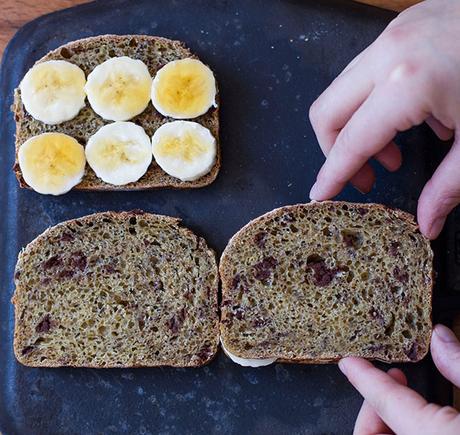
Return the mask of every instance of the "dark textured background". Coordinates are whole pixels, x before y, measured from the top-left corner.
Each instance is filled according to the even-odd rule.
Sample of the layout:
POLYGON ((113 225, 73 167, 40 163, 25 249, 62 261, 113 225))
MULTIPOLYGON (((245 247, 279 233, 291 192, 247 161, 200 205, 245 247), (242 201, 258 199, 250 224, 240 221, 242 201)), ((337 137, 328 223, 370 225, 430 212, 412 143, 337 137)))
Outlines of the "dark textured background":
MULTIPOLYGON (((17 365, 12 353, 13 309, 9 301, 13 292, 12 275, 18 250, 50 225, 96 211, 138 208, 183 218, 185 223, 207 239, 220 254, 230 236, 251 219, 277 206, 308 201, 308 192, 323 159, 306 115, 310 104, 350 60, 382 31, 394 14, 344 1, 261 1, 253 0, 213 1, 139 1, 119 0, 95 2, 43 17, 23 27, 6 49, 0 76, 1 101, 0 208, 2 229, 0 235, 0 430, 5 434, 56 434, 167 433, 246 434, 350 434, 361 400, 334 365, 301 366, 278 364, 259 369, 241 368, 220 355, 213 363, 202 369, 142 369, 132 370, 32 369, 17 365), (30 66, 46 52, 70 40, 103 33, 142 33, 182 39, 216 72, 222 96, 221 138, 224 164, 215 184, 196 191, 162 191, 119 193, 94 193, 74 192, 56 198, 18 189, 11 168, 14 155, 14 122, 9 111, 13 89, 30 66)), ((400 137, 405 163, 397 176, 378 170, 379 178, 373 192, 365 197, 348 187, 340 197, 351 201, 377 201, 415 213, 417 196, 446 146, 438 143, 428 129, 422 127, 400 137)), ((435 318, 448 322, 459 303, 455 289, 460 292, 459 257, 460 234, 453 228, 459 217, 450 219, 449 227, 435 247, 439 273, 435 301, 435 318)), ((404 366, 411 384, 429 398, 447 403, 450 399, 448 386, 441 381, 428 358, 421 364, 404 366)))

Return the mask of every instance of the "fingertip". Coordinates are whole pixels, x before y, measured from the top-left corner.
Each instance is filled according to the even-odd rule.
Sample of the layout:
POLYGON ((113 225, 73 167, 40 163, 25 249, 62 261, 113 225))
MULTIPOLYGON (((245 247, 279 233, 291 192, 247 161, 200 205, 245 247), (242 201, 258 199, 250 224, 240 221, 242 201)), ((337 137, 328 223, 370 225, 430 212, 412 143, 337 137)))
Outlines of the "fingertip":
POLYGON ((350 356, 351 357, 345 357, 340 360, 338 364, 339 368, 343 374, 347 376, 354 367, 362 362, 368 362, 362 358, 350 356))
POLYGON ((419 199, 417 211, 417 218, 419 226, 420 232, 424 235, 429 239, 432 240, 436 239, 442 230, 447 216, 438 216, 434 215, 433 210, 433 204, 429 201, 427 201, 427 192, 427 188, 426 186, 419 199))
POLYGON ((431 222, 425 223, 419 223, 420 230, 428 239, 433 240, 437 238, 441 232, 444 226, 446 219, 446 217, 438 217, 431 222))
POLYGON ((310 200, 317 201, 318 201, 321 199, 319 193, 320 193, 317 182, 315 182, 312 187, 309 193, 309 196, 310 200))
POLYGON ((460 344, 453 331, 443 325, 438 324, 434 327, 431 342, 431 353, 434 363, 442 375, 447 379, 456 385, 460 387, 460 344))
POLYGON ((444 343, 458 343, 458 340, 456 336, 453 331, 449 328, 441 324, 436 324, 433 330, 432 340, 436 340, 438 339, 444 343))
POLYGON ((387 373, 395 380, 400 384, 405 385, 407 385, 407 379, 403 371, 397 368, 391 368, 387 373))

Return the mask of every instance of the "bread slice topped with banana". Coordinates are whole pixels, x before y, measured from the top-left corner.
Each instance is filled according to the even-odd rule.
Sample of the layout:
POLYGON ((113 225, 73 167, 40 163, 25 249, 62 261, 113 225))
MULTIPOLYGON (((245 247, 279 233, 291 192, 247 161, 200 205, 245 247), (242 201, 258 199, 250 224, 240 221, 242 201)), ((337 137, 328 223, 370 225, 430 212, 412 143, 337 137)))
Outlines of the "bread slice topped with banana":
POLYGON ((42 58, 26 73, 15 92, 13 110, 16 123, 16 161, 14 169, 21 187, 29 187, 42 194, 60 195, 72 189, 87 190, 138 190, 160 188, 197 188, 211 184, 218 174, 221 161, 219 142, 219 98, 217 84, 212 70, 180 42, 160 37, 141 35, 102 35, 71 42, 52 51, 42 58))

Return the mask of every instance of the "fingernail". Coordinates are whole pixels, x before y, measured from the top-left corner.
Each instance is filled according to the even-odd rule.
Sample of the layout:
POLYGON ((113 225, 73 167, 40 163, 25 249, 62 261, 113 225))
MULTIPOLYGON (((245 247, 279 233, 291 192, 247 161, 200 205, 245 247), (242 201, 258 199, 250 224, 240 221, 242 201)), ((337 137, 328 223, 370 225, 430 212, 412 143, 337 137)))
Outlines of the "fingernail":
POLYGON ((341 372, 345 375, 347 375, 347 365, 345 359, 341 359, 338 364, 338 366, 341 372))
POLYGON ((455 335, 450 329, 445 326, 441 324, 437 324, 434 329, 434 332, 441 341, 445 343, 457 343, 458 341, 457 337, 455 335))
POLYGON ((437 237, 441 231, 444 225, 446 218, 444 217, 440 217, 436 219, 435 219, 431 225, 428 231, 427 237, 431 239, 433 239, 437 237))
POLYGON ((352 184, 353 187, 360 193, 364 195, 368 193, 369 193, 370 190, 368 190, 366 191, 360 188, 356 185, 352 184))
POLYGON ((318 200, 319 198, 320 190, 318 186, 318 182, 315 182, 310 191, 309 196, 311 200, 318 200))

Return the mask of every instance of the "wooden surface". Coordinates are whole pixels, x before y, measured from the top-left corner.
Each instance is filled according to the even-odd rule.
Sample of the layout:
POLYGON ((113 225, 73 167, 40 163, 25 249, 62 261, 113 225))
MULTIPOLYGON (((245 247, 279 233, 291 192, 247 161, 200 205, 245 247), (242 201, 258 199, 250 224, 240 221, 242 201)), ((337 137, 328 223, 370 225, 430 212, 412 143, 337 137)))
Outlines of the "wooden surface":
POLYGON ((1 0, 0 15, 0 58, 8 42, 17 30, 26 23, 42 15, 79 4, 87 2, 89 0, 5 0, 1 0))
MULTIPOLYGON (((1 0, 0 29, 0 58, 8 42, 17 30, 26 23, 37 17, 54 11, 87 2, 89 0, 1 0)), ((361 2, 393 10, 399 11, 416 3, 421 0, 356 0, 361 2)))
POLYGON ((386 9, 397 11, 401 11, 421 1, 422 0, 354 0, 359 2, 368 4, 386 9))

